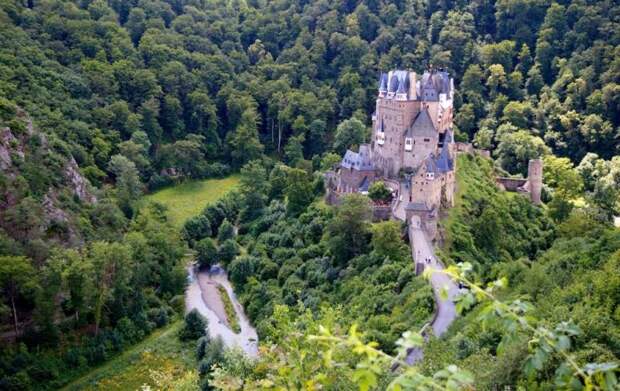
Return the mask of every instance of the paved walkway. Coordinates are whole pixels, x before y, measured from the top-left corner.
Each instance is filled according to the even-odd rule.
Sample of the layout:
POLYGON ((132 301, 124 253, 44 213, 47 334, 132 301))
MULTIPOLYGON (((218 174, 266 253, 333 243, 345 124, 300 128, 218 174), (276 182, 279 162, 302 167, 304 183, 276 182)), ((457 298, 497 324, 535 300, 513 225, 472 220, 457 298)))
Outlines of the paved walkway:
MULTIPOLYGON (((434 293, 436 305, 436 313, 430 325, 435 336, 439 337, 446 331, 457 316, 454 302, 454 298, 458 295, 459 289, 457 285, 450 277, 443 273, 436 272, 431 275, 430 282, 434 293), (448 294, 446 299, 441 299, 441 290, 446 289, 448 294)), ((424 265, 425 269, 431 268, 437 270, 443 270, 444 266, 435 256, 431 242, 422 229, 419 217, 415 216, 409 221, 408 228, 409 237, 414 263, 424 265)), ((410 364, 414 364, 423 358, 423 352, 421 348, 418 348, 409 350, 405 361, 410 364)))

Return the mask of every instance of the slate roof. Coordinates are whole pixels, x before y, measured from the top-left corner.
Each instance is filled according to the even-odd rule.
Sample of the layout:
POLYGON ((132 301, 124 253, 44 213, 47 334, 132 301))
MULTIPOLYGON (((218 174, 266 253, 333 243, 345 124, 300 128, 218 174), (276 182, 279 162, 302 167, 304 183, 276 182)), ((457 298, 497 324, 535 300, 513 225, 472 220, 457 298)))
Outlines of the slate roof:
POLYGON ((434 155, 432 153, 424 162, 427 174, 428 173, 436 173, 440 172, 434 155))
POLYGON ((450 80, 449 73, 445 71, 426 71, 422 77, 422 88, 431 88, 435 89, 439 93, 450 93, 450 80))
POLYGON ((359 191, 362 192, 367 192, 369 188, 369 181, 367 176, 365 176, 359 186, 359 191))
POLYGON ((409 72, 404 70, 393 70, 390 78, 388 81, 388 74, 382 73, 380 77, 379 87, 379 91, 382 92, 384 91, 396 93, 403 93, 408 95, 410 83, 412 82, 409 76, 409 72), (384 82, 385 84, 385 90, 384 87, 384 82))
POLYGON ((405 135, 407 137, 437 137, 437 132, 430 116, 426 108, 419 113, 414 120, 412 125, 406 130, 405 135))
POLYGON ((360 152, 354 152, 350 150, 347 150, 344 157, 341 162, 341 167, 349 169, 362 170, 373 170, 374 168, 371 161, 367 145, 360 145, 360 152))
POLYGON ((437 168, 440 173, 444 173, 453 170, 454 163, 450 156, 449 149, 449 144, 453 143, 453 138, 451 130, 447 130, 444 139, 443 145, 438 158, 435 161, 437 168))
POLYGON ((424 100, 435 101, 439 100, 439 94, 446 94, 450 93, 452 85, 450 79, 448 72, 442 71, 443 70, 437 71, 432 70, 424 73, 422 77, 420 86, 421 88, 421 95, 424 100))
POLYGON ((385 73, 381 73, 379 84, 379 91, 382 92, 387 92, 388 86, 388 75, 385 73))

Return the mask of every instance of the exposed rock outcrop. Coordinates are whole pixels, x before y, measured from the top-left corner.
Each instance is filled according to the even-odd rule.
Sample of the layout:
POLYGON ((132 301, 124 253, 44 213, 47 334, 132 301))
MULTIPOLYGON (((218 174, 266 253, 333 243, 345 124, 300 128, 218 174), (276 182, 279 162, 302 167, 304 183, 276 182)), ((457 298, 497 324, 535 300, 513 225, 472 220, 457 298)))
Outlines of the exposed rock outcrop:
POLYGON ((31 223, 35 225, 21 227, 22 232, 29 232, 29 235, 16 233, 11 217, 0 218, 0 227, 11 236, 20 241, 29 240, 35 237, 56 240, 73 246, 82 240, 76 225, 77 217, 68 205, 67 197, 72 195, 84 203, 91 204, 98 201, 88 180, 81 174, 77 163, 72 156, 65 159, 61 177, 46 183, 51 183, 45 193, 41 195, 41 181, 37 179, 37 175, 33 175, 32 168, 39 169, 45 173, 45 158, 54 153, 54 159, 62 161, 63 157, 51 149, 50 142, 45 134, 37 130, 25 112, 18 110, 15 128, 4 126, 0 128, 0 175, 5 178, 0 184, 0 215, 8 216, 13 208, 23 207, 23 202, 39 202, 40 207, 35 214, 38 218, 31 223), (30 171, 21 172, 25 164, 30 166, 30 171), (34 137, 38 138, 36 143, 30 142, 34 137), (38 187, 38 191, 32 192, 38 187))
POLYGON ((87 179, 83 177, 79 171, 79 168, 74 158, 71 157, 65 169, 64 174, 75 195, 83 202, 94 203, 97 201, 96 196, 91 192, 90 188, 90 184, 87 179))

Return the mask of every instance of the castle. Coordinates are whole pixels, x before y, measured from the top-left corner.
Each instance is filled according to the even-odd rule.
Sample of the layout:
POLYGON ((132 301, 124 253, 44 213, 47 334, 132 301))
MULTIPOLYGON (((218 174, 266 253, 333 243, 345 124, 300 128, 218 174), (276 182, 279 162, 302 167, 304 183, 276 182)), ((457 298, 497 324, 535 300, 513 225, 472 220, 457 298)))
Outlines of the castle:
MULTIPOLYGON (((419 78, 414 71, 394 70, 380 75, 375 112, 372 116, 372 135, 370 143, 360 145, 357 153, 348 149, 335 171, 327 172, 327 202, 336 204, 341 194, 357 192, 367 193, 371 184, 377 180, 383 181, 392 191, 394 198, 389 208, 376 206, 374 211, 381 210, 380 218, 395 218, 408 221, 414 216, 431 240, 436 237, 439 212, 442 207, 454 206, 456 158, 456 152, 471 153, 476 152, 488 157, 489 151, 475 150, 471 144, 455 142, 453 132, 453 110, 454 82, 447 72, 430 68, 419 78)), ((541 204, 542 178, 542 160, 534 159, 529 162, 528 178, 496 178, 497 185, 501 190, 514 191, 528 194, 532 203, 541 204)))
POLYGON ((369 144, 361 144, 358 152, 348 150, 336 171, 328 176, 328 199, 335 203, 339 194, 358 192, 366 193, 371 182, 381 179, 392 189, 395 199, 392 209, 394 217, 404 220, 416 214, 433 237, 440 206, 453 206, 454 201, 456 150, 452 129, 454 84, 448 73, 442 70, 429 69, 419 78, 414 71, 394 70, 380 75, 376 110, 372 117, 372 138, 369 144))

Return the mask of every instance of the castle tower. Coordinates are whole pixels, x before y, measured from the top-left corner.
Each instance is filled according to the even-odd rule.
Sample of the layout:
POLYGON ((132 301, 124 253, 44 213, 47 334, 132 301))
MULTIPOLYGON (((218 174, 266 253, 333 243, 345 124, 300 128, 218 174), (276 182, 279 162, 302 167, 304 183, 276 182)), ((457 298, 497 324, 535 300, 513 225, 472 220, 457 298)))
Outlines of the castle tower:
POLYGON ((542 159, 530 159, 528 166, 528 180, 529 184, 530 196, 532 203, 536 205, 540 205, 541 203, 542 181, 543 179, 543 164, 542 159))

